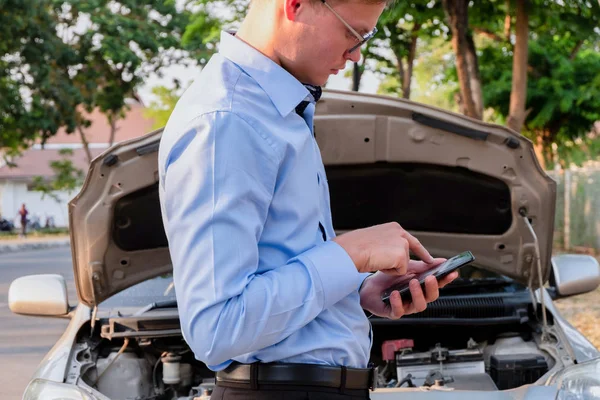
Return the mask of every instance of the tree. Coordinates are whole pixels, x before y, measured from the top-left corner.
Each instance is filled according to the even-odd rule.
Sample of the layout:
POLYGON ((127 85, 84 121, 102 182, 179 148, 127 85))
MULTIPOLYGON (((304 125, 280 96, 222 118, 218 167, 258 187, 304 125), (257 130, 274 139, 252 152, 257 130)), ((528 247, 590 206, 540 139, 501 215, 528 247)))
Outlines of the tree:
POLYGON ((381 31, 378 35, 381 39, 374 40, 372 45, 366 49, 363 58, 378 60, 377 71, 387 79, 381 90, 389 94, 398 93, 404 98, 410 98, 414 63, 417 57, 417 51, 418 41, 428 40, 445 34, 446 28, 443 24, 443 11, 439 2, 422 0, 409 2, 399 2, 383 13, 379 21, 381 31))
POLYGON ((168 88, 164 86, 159 86, 152 88, 152 93, 159 98, 155 101, 151 102, 144 114, 145 116, 154 120, 153 128, 158 129, 165 126, 175 106, 181 95, 179 86, 177 85, 173 88, 168 88))
POLYGON ((190 20, 191 13, 185 9, 178 9, 174 2, 165 2, 161 0, 121 0, 117 2, 110 0, 99 0, 83 2, 76 0, 63 0, 58 2, 56 14, 64 35, 63 39, 77 55, 77 64, 69 70, 74 84, 82 95, 81 107, 77 108, 77 128, 89 162, 91 158, 84 129, 90 125, 82 111, 90 112, 97 107, 106 117, 110 126, 108 145, 113 145, 117 129, 117 121, 125 115, 128 98, 138 99, 135 90, 150 74, 158 72, 166 65, 187 61, 187 53, 183 51, 182 38, 190 20), (88 19, 89 23, 85 30, 75 29, 88 19))
MULTIPOLYGON (((596 3, 587 3, 574 0, 562 3, 531 0, 529 11, 529 37, 528 62, 526 68, 528 74, 526 96, 524 131, 534 142, 541 164, 547 166, 552 164, 553 143, 557 143, 559 148, 565 143, 574 141, 590 132, 595 121, 600 120, 600 53, 598 49, 600 42, 599 20, 600 16, 600 5, 596 3)), ((505 46, 488 46, 482 49, 481 61, 485 101, 507 120, 511 114, 510 106, 513 87, 511 68, 513 53, 505 46)))
POLYGON ((465 115, 478 119, 482 119, 483 115, 483 98, 479 65, 472 34, 469 29, 469 0, 443 0, 443 5, 452 34, 452 42, 456 59, 456 69, 460 86, 461 106, 465 115))
POLYGON ((71 83, 67 69, 74 61, 75 53, 56 36, 57 25, 53 16, 50 0, 5 0, 0 3, 0 80, 0 146, 5 154, 14 154, 31 144, 38 136, 44 140, 55 134, 62 125, 71 133, 76 126, 74 106, 79 100, 79 94, 71 83))
MULTIPOLYGON (((562 45, 559 37, 539 39, 530 43, 529 67, 533 78, 528 80, 527 97, 527 107, 529 111, 525 124, 525 132, 534 142, 542 164, 548 167, 552 161, 552 143, 562 144, 582 136, 591 131, 593 124, 600 119, 600 54, 594 49, 583 45, 572 60, 570 48, 562 45)), ((482 64, 488 65, 483 73, 486 103, 506 117, 509 113, 509 100, 511 92, 510 67, 510 59, 489 48, 482 54, 482 64)))
POLYGON ((82 185, 84 177, 84 172, 80 169, 76 168, 70 158, 73 154, 73 149, 61 149, 59 153, 62 159, 50 162, 50 166, 54 173, 54 177, 50 179, 39 176, 33 177, 33 190, 42 192, 42 197, 47 195, 59 203, 63 202, 57 192, 65 191, 70 194, 82 185))
POLYGON ((420 41, 418 54, 415 64, 413 82, 411 90, 411 99, 415 101, 458 112, 456 97, 459 89, 458 84, 455 78, 447 79, 448 71, 452 70, 454 63, 453 57, 451 55, 453 51, 451 43, 441 35, 428 40, 420 41))
POLYGON ((516 40, 513 56, 512 79, 512 83, 509 110, 509 114, 507 120, 507 126, 520 133, 527 115, 526 107, 527 91, 527 78, 529 31, 529 13, 527 0, 516 1, 517 5, 515 34, 516 40))
POLYGON ((247 10, 250 5, 250 0, 195 0, 193 3, 195 7, 194 13, 191 15, 189 24, 186 28, 182 39, 184 46, 188 49, 196 49, 194 56, 200 66, 204 66, 217 49, 217 45, 220 39, 221 30, 235 30, 246 14, 247 10))

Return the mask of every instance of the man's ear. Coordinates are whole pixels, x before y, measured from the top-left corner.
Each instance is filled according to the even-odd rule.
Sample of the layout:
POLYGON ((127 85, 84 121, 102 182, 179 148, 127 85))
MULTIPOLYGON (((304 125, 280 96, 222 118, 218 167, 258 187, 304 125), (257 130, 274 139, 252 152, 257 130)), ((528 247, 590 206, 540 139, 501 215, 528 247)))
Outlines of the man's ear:
POLYGON ((305 8, 309 5, 310 0, 282 0, 284 3, 284 14, 287 20, 292 21, 296 21, 298 17, 299 13, 303 12, 305 8))

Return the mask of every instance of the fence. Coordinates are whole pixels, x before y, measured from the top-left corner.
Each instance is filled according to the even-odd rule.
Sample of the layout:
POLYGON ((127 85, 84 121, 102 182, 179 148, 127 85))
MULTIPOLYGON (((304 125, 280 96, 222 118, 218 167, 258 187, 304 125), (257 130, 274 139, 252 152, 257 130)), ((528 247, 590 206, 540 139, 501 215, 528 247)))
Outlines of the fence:
POLYGON ((551 177, 557 181, 557 196, 555 222, 554 243, 555 248, 592 253, 600 253, 600 162, 591 162, 582 167, 547 172, 551 177))

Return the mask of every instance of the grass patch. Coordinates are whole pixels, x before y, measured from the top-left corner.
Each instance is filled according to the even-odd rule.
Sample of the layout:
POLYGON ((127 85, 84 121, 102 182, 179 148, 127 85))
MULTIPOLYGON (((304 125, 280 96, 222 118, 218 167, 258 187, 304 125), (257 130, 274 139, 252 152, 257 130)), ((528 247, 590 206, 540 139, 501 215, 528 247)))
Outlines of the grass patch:
MULTIPOLYGON (((64 236, 69 234, 68 228, 43 228, 41 229, 27 232, 27 238, 40 238, 49 237, 64 236)), ((20 230, 16 229, 11 232, 0 232, 0 240, 13 240, 20 239, 20 230)))

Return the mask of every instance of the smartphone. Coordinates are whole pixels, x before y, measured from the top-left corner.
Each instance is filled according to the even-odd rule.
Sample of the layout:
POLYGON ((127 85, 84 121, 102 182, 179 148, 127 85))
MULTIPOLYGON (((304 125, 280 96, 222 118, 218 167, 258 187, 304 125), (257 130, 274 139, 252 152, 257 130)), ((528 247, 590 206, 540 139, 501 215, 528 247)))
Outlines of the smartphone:
MULTIPOLYGON (((476 259, 470 251, 466 251, 449 259, 440 265, 415 276, 413 279, 416 279, 420 282, 422 290, 425 291, 425 281, 426 277, 433 275, 439 280, 452 272, 474 261, 476 259)), ((382 293, 381 298, 385 303, 389 305, 389 298, 392 292, 398 290, 403 301, 409 303, 412 299, 411 293, 409 287, 409 282, 399 284, 395 285, 388 288, 382 293)))

